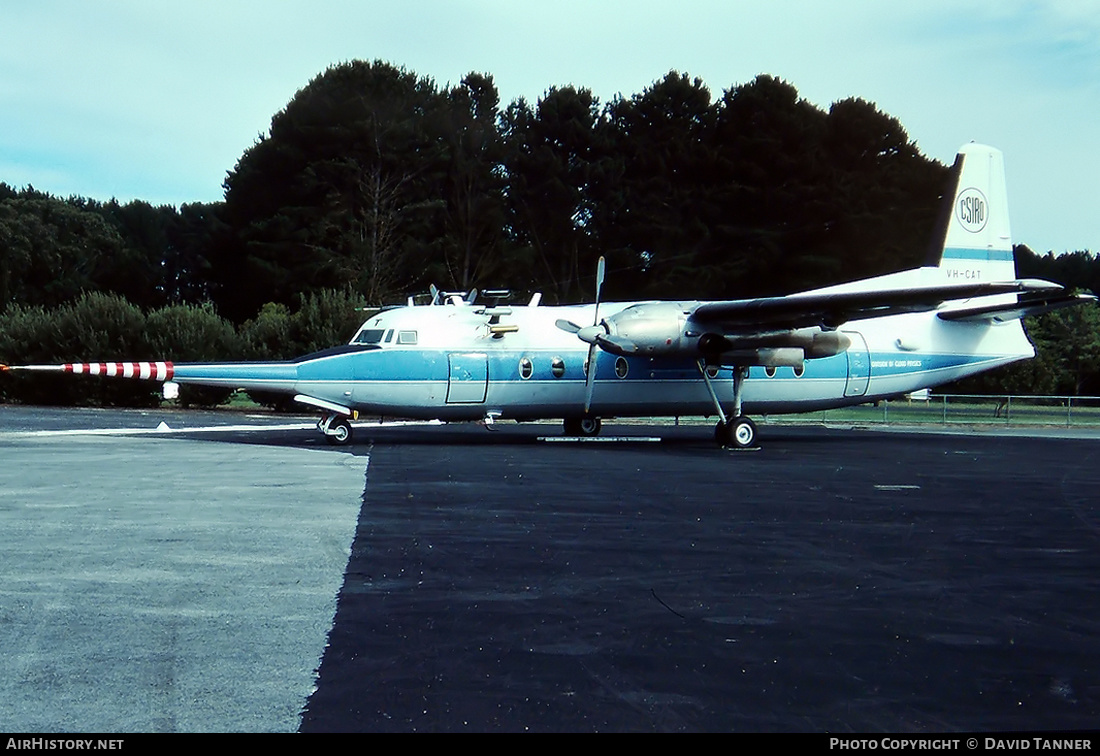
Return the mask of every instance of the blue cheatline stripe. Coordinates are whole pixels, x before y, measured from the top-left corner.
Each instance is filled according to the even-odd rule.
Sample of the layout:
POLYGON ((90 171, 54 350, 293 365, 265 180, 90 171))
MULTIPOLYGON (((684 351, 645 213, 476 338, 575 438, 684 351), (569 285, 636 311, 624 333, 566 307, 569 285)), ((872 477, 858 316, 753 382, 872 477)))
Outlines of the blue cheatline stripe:
MULTIPOLYGON (((280 363, 254 364, 188 364, 176 366, 176 378, 182 382, 214 380, 223 385, 248 385, 254 387, 280 385, 284 388, 322 383, 357 385, 396 382, 444 382, 448 380, 447 351, 401 349, 349 354, 297 364, 280 363)), ((524 382, 519 373, 519 359, 526 357, 532 361, 532 383, 583 382, 585 352, 553 353, 565 361, 565 374, 559 379, 551 373, 551 354, 522 350, 487 352, 488 379, 493 383, 524 382)), ((872 353, 865 355, 873 378, 932 372, 988 362, 990 355, 872 353)), ((632 382, 652 380, 657 382, 700 379, 697 368, 691 360, 654 363, 647 358, 629 358, 626 378, 632 382)), ((843 380, 849 376, 848 356, 842 354, 827 358, 807 360, 803 378, 843 380)), ((597 380, 613 384, 617 381, 614 357, 602 354, 597 363, 597 380)), ((800 380, 791 368, 779 368, 773 378, 800 380)), ((749 372, 752 379, 772 380, 763 368, 755 367, 749 372)), ((732 374, 728 367, 720 371, 719 380, 728 381, 732 374)))
POLYGON ((942 257, 945 259, 956 259, 990 261, 1014 261, 1013 250, 989 249, 945 248, 942 257))

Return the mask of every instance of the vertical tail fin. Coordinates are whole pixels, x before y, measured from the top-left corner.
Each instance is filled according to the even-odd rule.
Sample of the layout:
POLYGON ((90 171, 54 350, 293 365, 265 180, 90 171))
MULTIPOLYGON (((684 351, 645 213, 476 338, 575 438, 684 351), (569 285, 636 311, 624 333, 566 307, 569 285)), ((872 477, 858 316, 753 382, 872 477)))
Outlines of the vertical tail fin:
POLYGON ((1003 156, 1000 150, 971 142, 960 149, 952 172, 957 178, 949 208, 945 206, 937 241, 941 239, 939 258, 935 263, 945 274, 948 283, 963 282, 981 283, 1016 279, 1016 273, 1009 220, 1003 156))

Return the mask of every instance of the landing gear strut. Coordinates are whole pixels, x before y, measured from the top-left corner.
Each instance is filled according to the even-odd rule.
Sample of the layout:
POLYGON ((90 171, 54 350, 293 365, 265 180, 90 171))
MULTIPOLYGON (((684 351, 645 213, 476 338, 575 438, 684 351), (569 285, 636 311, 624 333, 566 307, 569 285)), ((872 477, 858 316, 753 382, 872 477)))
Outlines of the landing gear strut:
POLYGON ((703 361, 699 359, 697 363, 705 384, 717 411, 719 420, 715 428, 715 440, 719 445, 739 449, 754 448, 757 434, 756 426, 750 418, 741 414, 743 383, 748 374, 748 367, 735 366, 733 372, 734 391, 733 418, 727 419, 715 392, 703 361))
POLYGON ((585 416, 578 418, 565 418, 563 424, 565 436, 593 437, 598 436, 601 430, 602 424, 601 417, 585 416))

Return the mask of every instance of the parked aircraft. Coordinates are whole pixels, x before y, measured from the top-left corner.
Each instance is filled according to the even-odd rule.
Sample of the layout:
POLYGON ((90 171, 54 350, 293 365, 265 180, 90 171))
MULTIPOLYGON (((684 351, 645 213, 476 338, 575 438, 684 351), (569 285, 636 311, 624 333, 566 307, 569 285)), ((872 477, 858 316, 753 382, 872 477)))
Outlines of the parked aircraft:
POLYGON ((387 308, 368 318, 348 344, 285 362, 173 364, 169 362, 89 363, 8 368, 143 378, 168 382, 280 392, 323 412, 318 427, 328 440, 341 445, 352 440, 351 421, 361 414, 454 421, 562 418, 567 435, 598 435, 603 417, 716 415, 715 435, 720 444, 740 448, 754 446, 758 434, 750 413, 796 413, 861 403, 915 392, 1035 355, 1021 323, 1022 316, 1096 299, 1049 282, 1016 279, 1001 152, 972 143, 961 148, 953 169, 956 190, 947 197, 928 266, 787 296, 725 301, 656 301, 605 303, 598 300, 605 273, 602 258, 597 273, 597 302, 561 307, 541 306, 537 295, 525 306, 477 304, 473 295, 433 293, 432 304, 387 308))

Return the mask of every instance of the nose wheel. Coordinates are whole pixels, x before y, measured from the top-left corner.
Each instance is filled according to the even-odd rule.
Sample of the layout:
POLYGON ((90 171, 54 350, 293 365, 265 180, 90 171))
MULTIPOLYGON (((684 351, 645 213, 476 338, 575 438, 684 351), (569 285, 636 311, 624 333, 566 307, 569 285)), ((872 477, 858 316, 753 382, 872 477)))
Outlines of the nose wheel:
POLYGON ((349 444, 351 442, 353 435, 352 427, 347 417, 338 415, 326 415, 318 422, 318 428, 324 436, 326 441, 331 445, 342 446, 349 444))

